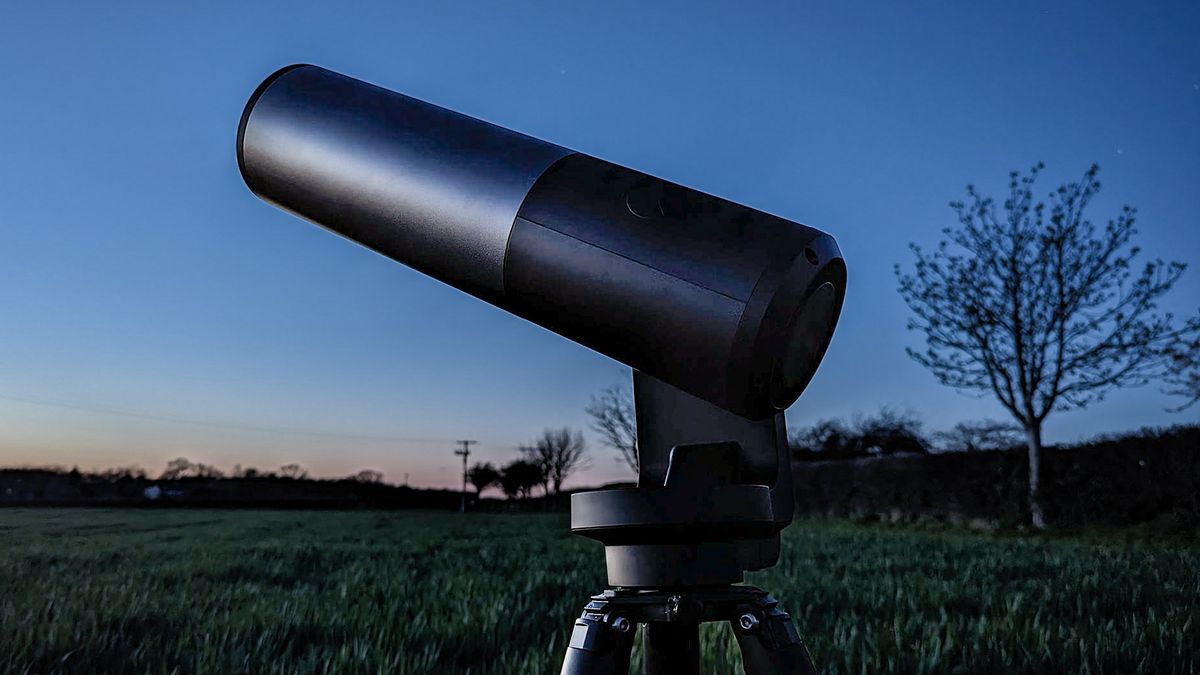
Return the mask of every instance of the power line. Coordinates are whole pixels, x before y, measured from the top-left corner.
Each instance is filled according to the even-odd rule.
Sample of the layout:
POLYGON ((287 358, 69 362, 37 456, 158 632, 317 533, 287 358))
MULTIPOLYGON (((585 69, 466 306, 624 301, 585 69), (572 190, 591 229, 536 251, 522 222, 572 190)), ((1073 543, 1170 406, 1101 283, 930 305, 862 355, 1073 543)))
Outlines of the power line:
POLYGON ((265 426, 160 415, 131 410, 58 401, 23 397, 0 394, 0 400, 4 400, 33 405, 66 409, 108 415, 142 419, 164 423, 179 424, 229 430, 304 436, 337 438, 407 444, 430 444, 450 442, 445 438, 420 438, 362 434, 324 430, 265 426))

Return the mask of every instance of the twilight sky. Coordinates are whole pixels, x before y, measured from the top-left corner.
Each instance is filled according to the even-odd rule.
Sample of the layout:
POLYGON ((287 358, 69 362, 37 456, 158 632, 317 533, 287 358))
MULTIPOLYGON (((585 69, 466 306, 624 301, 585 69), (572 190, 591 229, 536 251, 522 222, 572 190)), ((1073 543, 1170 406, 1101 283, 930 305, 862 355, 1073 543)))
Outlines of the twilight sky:
MULTIPOLYGON (((625 367, 266 205, 248 193, 238 174, 233 143, 246 97, 267 74, 291 62, 313 63, 591 154, 818 227, 838 238, 851 278, 843 317, 825 363, 788 418, 793 425, 893 405, 913 408, 936 430, 964 419, 1003 415, 997 404, 944 389, 902 352, 919 337, 904 330, 907 311, 896 291, 892 265, 911 261, 907 242, 933 245, 968 181, 998 195, 1009 171, 1046 161, 1041 193, 1099 163, 1105 187, 1090 215, 1104 221, 1125 202, 1139 207, 1143 250, 1192 265, 1166 305, 1181 315, 1200 305, 1200 3, 698 3, 386 3, 255 3, 14 3, 0 15, 0 402, 0 465, 140 465, 157 473, 171 457, 272 468, 292 461, 329 476, 375 467, 390 481, 437 487, 458 481, 453 439, 478 439, 475 458, 503 462, 545 426, 587 427, 584 407, 594 391, 629 378, 625 367)), ((1163 411, 1172 402, 1151 387, 1119 393, 1088 410, 1051 416, 1046 435, 1053 443, 1142 426, 1197 421, 1200 407, 1178 416, 1163 411)), ((622 468, 589 432, 595 458, 585 484, 624 478, 622 468)))

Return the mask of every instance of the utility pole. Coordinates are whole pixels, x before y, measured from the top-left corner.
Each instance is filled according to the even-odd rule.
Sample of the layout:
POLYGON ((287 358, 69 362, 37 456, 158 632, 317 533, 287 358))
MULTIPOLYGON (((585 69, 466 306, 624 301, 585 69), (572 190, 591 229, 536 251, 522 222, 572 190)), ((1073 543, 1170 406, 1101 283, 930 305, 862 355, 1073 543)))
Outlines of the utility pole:
POLYGON ((455 455, 460 455, 463 459, 463 477, 461 498, 460 505, 460 513, 465 513, 467 488, 468 458, 470 453, 469 446, 478 442, 474 440, 459 440, 455 442, 462 447, 454 451, 455 455))

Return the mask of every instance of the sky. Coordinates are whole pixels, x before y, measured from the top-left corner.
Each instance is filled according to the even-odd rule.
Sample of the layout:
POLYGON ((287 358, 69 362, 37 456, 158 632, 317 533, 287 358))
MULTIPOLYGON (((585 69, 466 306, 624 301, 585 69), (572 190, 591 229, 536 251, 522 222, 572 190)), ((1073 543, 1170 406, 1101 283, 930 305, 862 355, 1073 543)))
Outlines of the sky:
MULTIPOLYGON (((933 431, 962 420, 1005 416, 995 401, 946 389, 903 352, 921 340, 904 328, 909 313, 896 291, 894 264, 911 264, 910 241, 931 247, 954 218, 949 206, 969 182, 998 195, 1010 172, 1044 161, 1043 194, 1099 162, 1104 188, 1090 215, 1103 222, 1126 203, 1136 206, 1144 255, 1179 260, 1192 266, 1162 307, 1184 315, 1200 306, 1200 2, 826 3, 413 3, 392 1, 356 3, 9 3, 0 13, 0 339, 0 465, 141 466, 156 474, 170 458, 271 469, 293 461, 324 477, 377 468, 390 483, 455 486, 461 472, 452 441, 478 439, 472 459, 504 463, 545 427, 588 428, 585 407, 593 393, 629 379, 628 368, 265 204, 246 190, 235 164, 236 127, 245 101, 262 78, 290 62, 314 63, 467 114, 822 229, 836 236, 850 270, 846 305, 830 350, 807 392, 786 414, 791 426, 893 406, 913 409, 933 431)), ((1197 422, 1200 408, 1169 414, 1170 399, 1149 387, 1119 392, 1086 410, 1053 415, 1044 432, 1051 443, 1151 425, 1197 422)), ((594 465, 572 483, 595 484, 630 476, 589 430, 594 465)))

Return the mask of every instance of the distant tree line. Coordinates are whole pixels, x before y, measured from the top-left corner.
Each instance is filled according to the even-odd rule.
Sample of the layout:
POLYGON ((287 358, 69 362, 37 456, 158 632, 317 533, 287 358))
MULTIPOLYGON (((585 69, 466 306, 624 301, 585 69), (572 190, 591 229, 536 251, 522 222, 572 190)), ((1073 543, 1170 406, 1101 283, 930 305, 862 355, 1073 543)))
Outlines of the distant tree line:
MULTIPOLYGON (((1010 528, 1028 526, 1030 516, 1024 490, 1028 467, 1023 444, 1018 443, 1006 450, 883 455, 827 461, 796 462, 793 466, 798 515, 846 517, 903 521, 927 520, 1010 528)), ((1088 442, 1046 448, 1043 478, 1047 487, 1043 504, 1046 517, 1058 527, 1111 526, 1151 523, 1183 532, 1200 529, 1200 426, 1192 425, 1098 437, 1088 442)))
MULTIPOLYGON (((202 478, 219 479, 223 478, 246 479, 271 479, 304 480, 309 478, 309 472, 298 464, 292 463, 283 465, 276 470, 262 470, 252 467, 243 468, 239 463, 228 475, 217 467, 199 462, 192 462, 185 458, 177 458, 168 462, 167 467, 159 477, 160 480, 177 480, 185 478, 202 478)), ((382 482, 382 473, 374 470, 366 469, 350 476, 346 479, 366 482, 382 482)))
MULTIPOLYGON (((180 457, 168 461, 163 471, 156 476, 139 467, 123 467, 91 472, 55 467, 0 468, 0 504, 153 504, 172 505, 263 506, 324 508, 381 507, 458 508, 461 492, 449 490, 423 490, 385 484, 382 472, 366 468, 340 479, 313 479, 306 468, 292 462, 271 470, 239 465, 227 472, 211 464, 180 457)), ((537 495, 548 503, 515 507, 549 508, 561 506, 559 497, 565 481, 591 464, 582 433, 568 428, 544 430, 540 436, 518 448, 519 457, 499 468, 489 463, 476 463, 467 474, 478 503, 484 491, 494 486, 513 502, 527 502, 537 495)))
POLYGON ((794 457, 799 460, 814 459, 834 459, 903 453, 924 453, 930 450, 929 440, 922 435, 922 423, 914 413, 885 406, 879 413, 868 416, 859 416, 849 423, 836 419, 827 419, 819 421, 811 426, 790 431, 789 438, 794 457))
POLYGON ((794 459, 798 461, 816 461, 893 455, 1008 450, 1023 445, 1024 439, 1021 428, 1012 423, 989 419, 959 422, 948 430, 925 432, 923 422, 915 412, 884 405, 877 413, 866 415, 859 414, 850 421, 834 418, 820 420, 812 425, 795 428, 788 435, 794 459))
POLYGON ((457 491, 416 489, 385 484, 381 472, 367 469, 339 479, 312 479, 300 465, 291 464, 269 471, 237 467, 227 474, 210 465, 179 458, 169 461, 166 469, 155 478, 136 466, 89 472, 59 467, 0 468, 0 505, 79 505, 198 506, 276 508, 457 508, 460 496, 457 491))

